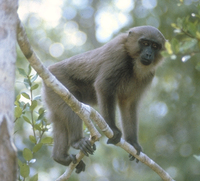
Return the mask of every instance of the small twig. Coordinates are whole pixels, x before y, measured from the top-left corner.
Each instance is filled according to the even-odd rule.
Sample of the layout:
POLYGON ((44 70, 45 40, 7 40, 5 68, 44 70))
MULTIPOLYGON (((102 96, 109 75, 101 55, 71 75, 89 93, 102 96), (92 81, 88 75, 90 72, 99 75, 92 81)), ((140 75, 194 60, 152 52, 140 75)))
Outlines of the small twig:
POLYGON ((181 30, 185 35, 186 35, 191 38, 195 39, 197 38, 193 36, 189 33, 184 30, 183 29, 182 27, 181 30))
MULTIPOLYGON (((81 150, 76 156, 77 163, 75 164, 71 162, 70 164, 64 173, 57 179, 55 180, 58 181, 65 181, 69 179, 73 171, 78 164, 83 158, 85 156, 83 152, 81 150)), ((93 146, 94 142, 91 138, 90 140, 90 141, 93 146)))

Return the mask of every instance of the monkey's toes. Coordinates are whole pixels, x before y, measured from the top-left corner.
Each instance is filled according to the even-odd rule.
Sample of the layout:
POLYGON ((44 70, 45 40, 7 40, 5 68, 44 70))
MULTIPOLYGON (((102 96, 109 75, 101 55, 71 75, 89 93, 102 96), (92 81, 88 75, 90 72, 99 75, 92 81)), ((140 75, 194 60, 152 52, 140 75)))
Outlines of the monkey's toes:
POLYGON ((115 145, 120 142, 122 134, 120 131, 117 131, 113 130, 114 135, 113 136, 113 137, 108 139, 107 144, 114 144, 115 145))
MULTIPOLYGON (((137 151, 137 155, 140 155, 141 150, 142 152, 142 148, 138 143, 134 143, 133 145, 134 147, 137 151)), ((135 160, 135 157, 133 155, 129 154, 129 160, 131 161, 135 160)), ((136 159, 136 163, 140 162, 138 161, 140 160, 136 159)))
POLYGON ((85 171, 85 167, 86 167, 85 163, 81 160, 76 167, 76 173, 79 174, 82 170, 84 172, 85 171))

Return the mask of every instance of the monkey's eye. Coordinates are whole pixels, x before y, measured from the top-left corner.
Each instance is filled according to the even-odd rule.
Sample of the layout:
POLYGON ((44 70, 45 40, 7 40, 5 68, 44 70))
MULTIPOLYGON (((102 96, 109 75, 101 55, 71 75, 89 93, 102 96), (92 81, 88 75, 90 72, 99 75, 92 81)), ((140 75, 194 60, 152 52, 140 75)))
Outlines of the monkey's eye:
POLYGON ((141 43, 145 46, 149 46, 149 42, 145 41, 141 43))
POLYGON ((153 43, 152 46, 154 49, 158 49, 158 45, 155 43, 153 43))

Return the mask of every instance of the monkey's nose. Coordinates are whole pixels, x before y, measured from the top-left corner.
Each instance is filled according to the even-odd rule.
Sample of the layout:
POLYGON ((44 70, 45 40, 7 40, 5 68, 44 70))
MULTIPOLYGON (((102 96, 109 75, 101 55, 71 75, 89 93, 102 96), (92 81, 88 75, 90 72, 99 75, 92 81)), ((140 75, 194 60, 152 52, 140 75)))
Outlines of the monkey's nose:
POLYGON ((147 53, 146 52, 146 57, 147 59, 151 59, 151 54, 147 53))

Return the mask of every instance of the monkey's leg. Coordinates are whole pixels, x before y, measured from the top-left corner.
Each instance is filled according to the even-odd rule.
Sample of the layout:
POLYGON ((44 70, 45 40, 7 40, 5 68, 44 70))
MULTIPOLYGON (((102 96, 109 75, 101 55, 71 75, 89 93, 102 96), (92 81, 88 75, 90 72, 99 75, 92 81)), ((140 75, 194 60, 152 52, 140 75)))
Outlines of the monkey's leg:
MULTIPOLYGON (((134 102, 130 104, 126 104, 125 102, 119 102, 119 105, 121 113, 123 129, 125 140, 129 143, 134 146, 134 147, 137 151, 137 155, 139 155, 142 150, 142 148, 138 142, 138 131, 137 108, 137 102, 134 102)), ((129 155, 129 160, 131 161, 135 159, 136 158, 131 155, 129 155)), ((138 160, 137 161, 138 163, 138 160)))
MULTIPOLYGON (((54 126, 53 124, 54 130, 54 139, 53 154, 52 156, 55 161, 63 165, 68 166, 72 161, 75 165, 77 162, 75 155, 70 154, 69 156, 68 152, 69 148, 70 147, 69 142, 68 132, 65 126, 65 124, 60 121, 58 117, 55 116, 55 118, 57 118, 57 121, 54 120, 54 126)), ((80 173, 81 171, 85 171, 85 163, 81 160, 76 167, 76 173, 80 173)))
POLYGON ((53 152, 52 156, 55 161, 63 165, 67 166, 71 163, 72 159, 69 156, 68 151, 70 146, 69 143, 68 136, 68 132, 66 128, 64 122, 63 124, 59 117, 52 114, 51 113, 51 118, 53 122, 53 133, 54 139, 53 152), (55 119, 52 119, 53 118, 55 119))
POLYGON ((70 112, 68 112, 68 127, 70 138, 70 143, 73 148, 81 150, 86 156, 89 156, 89 154, 93 155, 93 154, 96 149, 96 148, 95 144, 91 145, 90 140, 89 142, 88 138, 84 137, 83 138, 82 121, 79 117, 79 116, 72 111, 70 109, 70 112))
POLYGON ((115 104, 116 106, 115 96, 113 95, 109 95, 109 92, 112 90, 106 91, 105 92, 98 89, 98 101, 101 113, 103 117, 109 126, 112 130, 114 135, 113 136, 113 137, 108 139, 107 144, 116 144, 120 141, 122 134, 120 130, 117 127, 115 123, 115 104))

